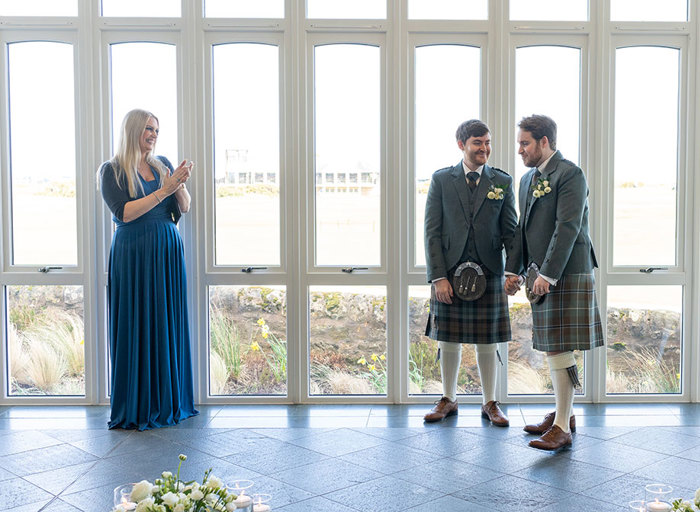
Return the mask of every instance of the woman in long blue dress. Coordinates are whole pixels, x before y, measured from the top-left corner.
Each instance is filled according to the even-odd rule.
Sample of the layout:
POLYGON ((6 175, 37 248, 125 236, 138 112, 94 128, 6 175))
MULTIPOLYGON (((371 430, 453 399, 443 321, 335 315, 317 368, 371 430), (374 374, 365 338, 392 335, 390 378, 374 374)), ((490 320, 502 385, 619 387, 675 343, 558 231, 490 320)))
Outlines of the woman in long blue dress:
POLYGON ((138 429, 143 430, 173 425, 199 412, 194 407, 193 384, 186 293, 186 276, 183 246, 176 224, 181 212, 189 211, 190 197, 185 185, 191 174, 192 162, 183 161, 175 170, 165 157, 153 155, 159 130, 158 118, 145 110, 132 110, 124 117, 118 150, 115 156, 101 166, 99 174, 102 195, 113 216, 116 227, 110 252, 108 289, 110 354, 112 363, 110 428, 138 429))

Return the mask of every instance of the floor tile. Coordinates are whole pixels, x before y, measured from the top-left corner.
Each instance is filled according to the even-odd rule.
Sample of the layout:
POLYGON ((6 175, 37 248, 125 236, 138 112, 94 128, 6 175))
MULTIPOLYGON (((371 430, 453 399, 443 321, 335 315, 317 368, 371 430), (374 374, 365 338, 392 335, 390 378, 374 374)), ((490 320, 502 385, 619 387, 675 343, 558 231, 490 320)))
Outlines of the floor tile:
POLYGON ((573 494, 564 490, 507 475, 465 489, 452 494, 464 500, 481 505, 496 511, 505 512, 524 512, 537 511, 551 504, 568 498, 573 494))
POLYGON ((300 466, 289 470, 272 473, 271 477, 307 491, 316 495, 324 494, 381 477, 381 473, 338 459, 326 459, 316 463, 300 466))
POLYGON ((309 499, 315 496, 315 494, 273 478, 266 476, 261 476, 254 479, 254 493, 271 494, 270 507, 274 511, 281 507, 309 499))
POLYGON ((631 512, 631 509, 626 504, 614 504, 601 501, 585 496, 579 495, 575 495, 561 501, 549 505, 542 509, 541 512, 585 511, 606 512, 631 512))
POLYGON ((634 475, 642 476, 656 481, 668 484, 674 487, 692 488, 696 488, 700 486, 700 462, 674 457, 669 457, 659 462, 649 465, 634 472, 634 475))
POLYGON ((68 503, 57 498, 48 504, 45 508, 41 509, 41 512, 82 512, 81 510, 68 503))
POLYGON ((357 509, 352 509, 344 506, 336 502, 331 501, 322 497, 316 497, 288 505, 275 510, 278 512, 341 512, 357 512, 357 509))
POLYGON ((689 450, 700 445, 700 437, 690 436, 680 433, 669 432, 668 430, 651 427, 644 427, 623 435, 616 437, 615 442, 647 450, 669 455, 674 455, 681 452, 689 450))
POLYGON ((564 456, 570 457, 570 459, 626 473, 631 472, 669 457, 666 455, 617 443, 613 441, 608 441, 595 444, 591 446, 578 450, 572 451, 564 456))
POLYGON ((471 450, 483 443, 487 444, 495 441, 481 437, 471 433, 466 429, 450 428, 430 430, 424 434, 414 436, 397 441, 397 443, 417 449, 443 456, 453 456, 460 453, 471 450))
POLYGON ((450 494, 475 484, 479 484, 503 476, 502 474, 476 465, 449 458, 442 458, 438 460, 393 474, 393 477, 408 481, 434 490, 444 494, 450 494))
POLYGON ((16 479, 6 480, 0 486, 0 503, 4 507, 10 509, 41 502, 46 502, 54 496, 35 485, 20 478, 14 478, 16 479))
POLYGON ((390 474, 425 464, 437 459, 439 456, 435 454, 396 443, 390 442, 385 443, 362 450, 360 450, 338 457, 341 459, 359 466, 363 466, 383 474, 390 474))
POLYGON ((336 501, 346 506, 367 512, 398 512, 427 503, 441 496, 440 494, 436 495, 435 491, 406 481, 387 476, 382 478, 373 480, 329 493, 325 497, 331 500, 336 501))
POLYGON ((24 479, 38 486, 55 495, 59 494, 70 486, 74 482, 88 473, 95 466, 96 462, 89 462, 87 463, 71 465, 57 469, 25 476, 24 479))
POLYGON ((270 438, 262 438, 242 451, 229 456, 225 460, 257 472, 261 474, 269 474, 273 472, 294 468, 303 464, 319 462, 327 458, 325 455, 296 445, 270 438))
POLYGON ((57 469, 71 465, 80 464, 91 462, 98 460, 96 457, 79 449, 67 444, 53 446, 32 450, 6 456, 2 458, 2 465, 8 470, 20 476, 24 476, 36 473, 45 472, 57 469))
POLYGON ((523 478, 576 493, 595 486, 623 475, 622 472, 568 459, 564 457, 556 457, 548 461, 544 460, 515 473, 513 475, 523 478))
POLYGON ((495 509, 491 507, 485 507, 478 504, 468 502, 453 496, 447 495, 406 510, 416 512, 442 511, 457 512, 491 512, 495 509))
POLYGON ((339 429, 305 437, 291 441, 294 444, 330 456, 338 456, 364 449, 380 445, 384 441, 373 436, 349 429, 339 429))
POLYGON ((61 441, 44 433, 36 431, 17 431, 6 435, 1 438, 0 447, 0 457, 32 450, 61 444, 61 441))
POLYGON ((385 440, 394 441, 425 433, 425 428, 355 428, 356 431, 378 437, 385 440))

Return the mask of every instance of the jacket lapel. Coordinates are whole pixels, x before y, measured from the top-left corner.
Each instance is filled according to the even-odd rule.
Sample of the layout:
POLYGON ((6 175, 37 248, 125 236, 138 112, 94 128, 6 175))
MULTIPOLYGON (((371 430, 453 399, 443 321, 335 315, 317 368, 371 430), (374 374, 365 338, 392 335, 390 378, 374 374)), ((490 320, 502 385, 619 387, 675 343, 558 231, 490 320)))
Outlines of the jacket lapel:
MULTIPOLYGON (((551 185, 551 176, 557 171, 559 163, 563 158, 559 150, 557 150, 549 161, 543 174, 540 178, 549 180, 551 185)), ((532 176, 535 171, 531 169, 528 173, 526 201, 527 199, 529 201, 526 213, 525 224, 527 224, 532 209, 537 201, 538 198, 532 197, 532 176)))
POLYGON ((469 201, 470 203, 468 186, 466 180, 461 161, 457 165, 453 167, 451 173, 454 179, 454 183, 461 205, 465 219, 469 219, 469 201))

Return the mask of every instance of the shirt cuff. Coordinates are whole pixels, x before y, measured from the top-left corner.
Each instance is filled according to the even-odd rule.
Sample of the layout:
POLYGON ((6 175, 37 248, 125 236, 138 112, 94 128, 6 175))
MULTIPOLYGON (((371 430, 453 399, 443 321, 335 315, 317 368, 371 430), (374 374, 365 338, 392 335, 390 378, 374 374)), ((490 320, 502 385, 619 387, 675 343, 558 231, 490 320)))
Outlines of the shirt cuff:
POLYGON ((551 278, 542 274, 540 274, 540 278, 541 277, 551 285, 555 287, 558 281, 558 280, 551 278))
POLYGON ((447 279, 446 277, 438 277, 440 278, 436 278, 431 281, 431 283, 435 283, 435 282, 447 279))

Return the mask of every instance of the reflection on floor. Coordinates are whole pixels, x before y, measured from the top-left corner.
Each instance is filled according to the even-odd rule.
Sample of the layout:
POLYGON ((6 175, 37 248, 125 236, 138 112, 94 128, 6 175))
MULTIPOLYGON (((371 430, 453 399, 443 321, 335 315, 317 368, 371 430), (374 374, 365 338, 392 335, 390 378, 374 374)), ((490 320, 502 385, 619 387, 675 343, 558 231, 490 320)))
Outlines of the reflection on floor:
POLYGON ((554 454, 527 448, 528 435, 520 428, 526 423, 538 421, 550 408, 544 405, 503 405, 511 420, 511 428, 492 427, 480 417, 478 405, 462 405, 459 415, 438 424, 424 425, 421 419, 429 405, 200 406, 201 415, 175 427, 145 432, 107 430, 108 407, 0 407, 0 511, 105 512, 111 509, 114 486, 157 477, 161 471, 175 469, 180 452, 189 455, 183 466, 183 479, 200 479, 209 466, 222 480, 253 479, 254 492, 272 494, 271 508, 276 512, 425 511, 571 511, 626 512, 629 500, 644 499, 644 484, 659 482, 674 486, 674 497, 690 498, 700 483, 700 404, 576 405, 577 427, 573 449, 554 454))

